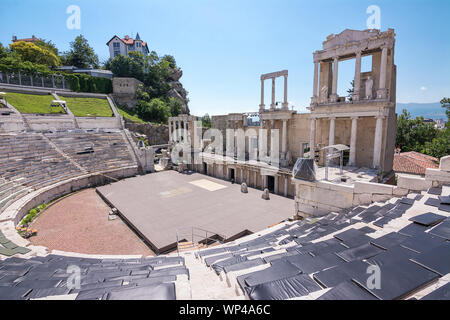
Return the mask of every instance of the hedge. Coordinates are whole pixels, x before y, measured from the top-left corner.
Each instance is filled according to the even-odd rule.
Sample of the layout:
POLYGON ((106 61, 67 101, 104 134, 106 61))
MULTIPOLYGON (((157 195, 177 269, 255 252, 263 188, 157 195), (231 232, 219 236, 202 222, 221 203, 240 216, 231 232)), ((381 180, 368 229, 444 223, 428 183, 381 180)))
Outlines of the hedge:
POLYGON ((63 75, 68 83, 71 90, 76 92, 99 93, 108 94, 113 92, 112 84, 112 80, 105 78, 95 77, 85 74, 69 74, 61 72, 51 72, 40 69, 34 68, 31 65, 30 68, 11 68, 11 66, 0 64, 0 71, 7 72, 20 72, 25 75, 34 75, 38 74, 44 76, 51 76, 52 74, 59 75, 63 75))

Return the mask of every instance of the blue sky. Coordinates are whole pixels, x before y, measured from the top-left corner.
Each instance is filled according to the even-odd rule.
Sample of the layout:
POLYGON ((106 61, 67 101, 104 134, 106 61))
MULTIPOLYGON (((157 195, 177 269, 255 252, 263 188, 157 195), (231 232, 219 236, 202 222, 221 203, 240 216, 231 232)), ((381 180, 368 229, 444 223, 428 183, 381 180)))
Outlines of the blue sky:
MULTIPOLYGON (((396 33, 397 102, 437 102, 444 96, 450 96, 450 1, 400 0, 381 1, 369 0, 340 1, 264 0, 128 0, 0 0, 0 41, 5 45, 9 44, 13 35, 28 37, 32 35, 53 41, 61 51, 67 50, 70 43, 80 32, 87 38, 103 62, 109 55, 106 43, 114 34, 135 36, 136 32, 148 43, 150 50, 173 55, 184 72, 182 83, 189 92, 191 112, 197 115, 252 111, 257 111, 260 97, 260 74, 285 69, 289 69, 289 100, 297 110, 304 111, 309 102, 312 93, 313 71, 312 53, 320 48, 327 35, 348 29, 366 29, 367 7, 375 4, 381 8, 381 29, 394 28, 396 33), (68 5, 78 5, 81 10, 81 30, 69 30, 66 26, 68 5)), ((353 65, 344 65, 340 68, 338 90, 344 93, 353 75, 353 65)), ((282 79, 277 84, 277 101, 282 99, 282 79)), ((266 92, 266 102, 270 99, 270 87, 266 92)))

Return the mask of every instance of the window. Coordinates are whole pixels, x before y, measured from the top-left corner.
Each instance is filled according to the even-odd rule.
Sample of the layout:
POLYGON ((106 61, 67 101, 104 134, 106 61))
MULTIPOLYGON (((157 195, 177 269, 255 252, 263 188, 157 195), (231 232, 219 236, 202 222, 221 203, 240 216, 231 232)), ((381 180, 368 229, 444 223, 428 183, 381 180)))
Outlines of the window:
POLYGON ((120 51, 118 51, 114 50, 114 57, 118 56, 120 53, 120 51))
POLYGON ((120 49, 120 43, 118 42, 114 42, 113 44, 113 48, 116 49, 120 49))
POLYGON ((372 55, 367 55, 369 56, 363 56, 361 59, 361 73, 368 72, 372 72, 372 55))
POLYGON ((139 48, 142 46, 140 42, 136 42, 136 47, 139 48))

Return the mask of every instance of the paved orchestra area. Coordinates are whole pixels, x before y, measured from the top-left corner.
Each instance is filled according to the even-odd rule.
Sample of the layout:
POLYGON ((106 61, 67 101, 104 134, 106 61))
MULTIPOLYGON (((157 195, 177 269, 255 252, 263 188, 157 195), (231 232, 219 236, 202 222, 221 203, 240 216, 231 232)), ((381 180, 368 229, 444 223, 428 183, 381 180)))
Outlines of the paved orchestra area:
POLYGON ((158 252, 163 252, 175 247, 177 229, 189 227, 201 228, 222 235, 229 239, 239 235, 246 231, 257 232, 293 216, 294 200, 280 196, 271 194, 269 200, 261 199, 262 191, 248 188, 248 193, 241 193, 239 184, 233 184, 229 182, 193 172, 181 173, 171 170, 149 175, 130 178, 108 185, 97 188, 101 196, 108 202, 118 209, 123 218, 158 252))

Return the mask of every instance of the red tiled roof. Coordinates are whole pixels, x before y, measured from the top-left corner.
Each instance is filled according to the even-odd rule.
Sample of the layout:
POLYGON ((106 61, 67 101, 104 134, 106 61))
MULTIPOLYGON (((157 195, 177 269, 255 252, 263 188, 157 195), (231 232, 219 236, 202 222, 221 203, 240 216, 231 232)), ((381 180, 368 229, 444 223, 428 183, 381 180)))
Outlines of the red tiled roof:
MULTIPOLYGON (((124 43, 127 45, 132 45, 134 44, 136 40, 130 37, 126 38, 121 38, 117 37, 119 39, 124 43)), ((147 44, 146 42, 142 41, 142 45, 148 49, 147 44)), ((112 38, 107 43, 108 46, 109 44, 116 36, 115 36, 112 38)))
POLYGON ((426 155, 416 152, 412 151, 410 152, 406 152, 394 155, 393 169, 395 172, 417 174, 424 175, 427 168, 438 168, 437 159, 431 156, 426 155))

